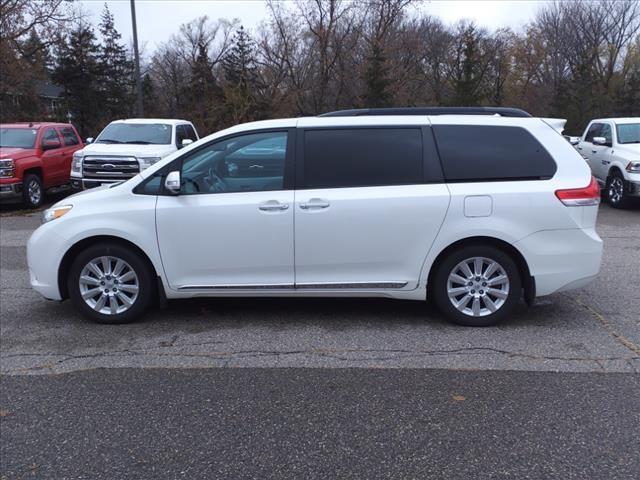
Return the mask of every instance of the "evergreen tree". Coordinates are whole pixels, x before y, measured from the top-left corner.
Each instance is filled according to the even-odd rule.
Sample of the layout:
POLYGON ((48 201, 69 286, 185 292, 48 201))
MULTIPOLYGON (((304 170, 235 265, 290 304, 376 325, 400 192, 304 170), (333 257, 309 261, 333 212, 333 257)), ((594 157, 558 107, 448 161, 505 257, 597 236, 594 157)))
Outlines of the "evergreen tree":
POLYGON ((127 116, 130 112, 133 101, 133 64, 128 60, 125 47, 120 43, 121 35, 115 28, 113 16, 105 3, 99 26, 102 42, 98 58, 101 91, 104 103, 102 109, 105 116, 104 120, 109 121, 115 118, 127 116))
POLYGON ((67 38, 62 38, 59 43, 56 66, 52 76, 53 81, 64 88, 64 96, 68 110, 80 130, 82 136, 95 135, 99 124, 96 114, 103 106, 100 89, 98 87, 100 78, 99 57, 100 50, 92 28, 80 23, 72 30, 67 38))
POLYGON ((386 65, 386 59, 381 47, 377 43, 373 45, 371 53, 367 60, 367 67, 364 78, 365 88, 365 93, 363 99, 364 106, 370 108, 379 108, 391 106, 392 96, 389 90, 390 84, 388 77, 388 68, 386 65))
POLYGON ((213 73, 213 66, 209 56, 207 44, 201 41, 198 45, 198 53, 195 61, 191 67, 191 76, 188 89, 184 96, 189 99, 188 105, 190 106, 188 114, 200 130, 209 131, 219 127, 219 122, 220 112, 224 103, 224 99, 222 91, 213 73))
POLYGON ((457 106, 475 106, 479 105, 484 97, 483 85, 484 75, 486 68, 480 48, 478 35, 474 26, 470 25, 461 32, 462 38, 462 56, 461 63, 458 67, 456 76, 453 80, 453 104, 457 106))
POLYGON ((222 62, 225 80, 225 103, 232 122, 238 123, 264 118, 264 105, 261 101, 263 88, 255 57, 255 46, 249 35, 241 25, 234 35, 233 46, 224 58, 222 62))

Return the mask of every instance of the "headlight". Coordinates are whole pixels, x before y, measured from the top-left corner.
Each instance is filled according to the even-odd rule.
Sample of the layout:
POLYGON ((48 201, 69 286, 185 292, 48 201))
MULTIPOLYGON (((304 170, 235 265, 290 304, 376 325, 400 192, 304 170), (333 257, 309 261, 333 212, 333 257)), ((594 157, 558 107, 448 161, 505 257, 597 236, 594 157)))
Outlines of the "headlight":
POLYGON ((61 217, 67 213, 72 209, 72 205, 62 205, 64 206, 53 207, 44 211, 42 218, 42 223, 46 223, 53 220, 57 219, 61 217))
POLYGON ((0 177, 9 178, 13 177, 15 173, 15 167, 13 159, 4 159, 0 161, 0 177))
POLYGON ((71 172, 74 173, 80 173, 81 175, 82 169, 83 154, 77 152, 73 154, 73 155, 71 167, 71 172))
POLYGON ((141 169, 143 170, 147 168, 156 163, 162 159, 162 157, 138 157, 139 162, 140 161, 141 165, 141 169))
POLYGON ((632 161, 627 165, 626 170, 631 173, 640 173, 640 162, 634 162, 632 161))

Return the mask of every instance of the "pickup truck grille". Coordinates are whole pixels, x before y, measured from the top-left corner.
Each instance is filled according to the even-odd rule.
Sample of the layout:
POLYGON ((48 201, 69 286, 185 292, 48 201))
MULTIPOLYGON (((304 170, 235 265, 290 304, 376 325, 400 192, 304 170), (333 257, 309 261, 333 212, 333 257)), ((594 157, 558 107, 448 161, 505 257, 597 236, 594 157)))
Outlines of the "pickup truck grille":
POLYGON ((83 176, 86 178, 98 178, 108 180, 118 180, 131 178, 140 172, 139 163, 135 157, 113 156, 86 156, 83 160, 83 176))

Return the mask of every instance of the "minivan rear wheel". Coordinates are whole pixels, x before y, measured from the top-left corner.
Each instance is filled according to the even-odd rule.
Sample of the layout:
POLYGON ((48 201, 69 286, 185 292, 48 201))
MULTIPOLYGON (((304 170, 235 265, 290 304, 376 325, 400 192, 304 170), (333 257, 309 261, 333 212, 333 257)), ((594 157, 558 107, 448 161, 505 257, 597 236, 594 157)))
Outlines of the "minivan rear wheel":
POLYGON ((495 247, 488 245, 462 247, 450 253, 440 264, 434 277, 433 286, 429 290, 441 312, 454 323, 467 326, 491 326, 507 318, 513 311, 522 293, 521 278, 516 264, 510 255, 495 247))
POLYGON ((101 243, 92 246, 81 252, 74 261, 69 272, 67 287, 72 301, 78 310, 86 317, 98 323, 111 324, 129 323, 140 317, 148 308, 153 297, 153 277, 145 261, 136 253, 120 245, 113 243, 101 243))

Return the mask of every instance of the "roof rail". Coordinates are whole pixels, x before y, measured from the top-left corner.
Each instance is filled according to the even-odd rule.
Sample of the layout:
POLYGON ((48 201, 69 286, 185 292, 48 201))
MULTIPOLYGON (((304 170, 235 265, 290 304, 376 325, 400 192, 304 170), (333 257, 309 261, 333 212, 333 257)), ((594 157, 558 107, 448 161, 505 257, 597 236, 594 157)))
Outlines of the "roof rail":
POLYGON ((497 115, 505 117, 531 117, 531 114, 521 109, 516 108, 498 107, 402 107, 400 108, 373 108, 342 110, 321 114, 320 117, 341 117, 364 116, 408 115, 497 115))

